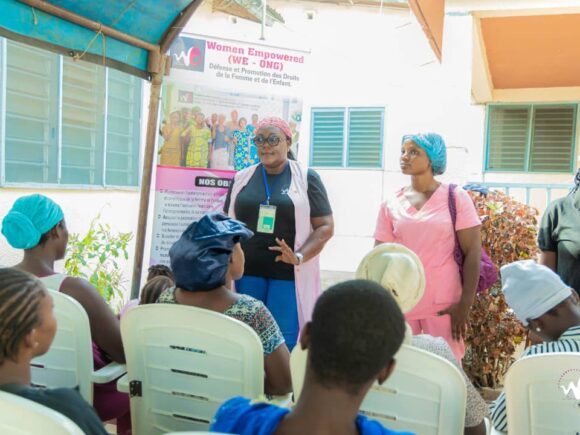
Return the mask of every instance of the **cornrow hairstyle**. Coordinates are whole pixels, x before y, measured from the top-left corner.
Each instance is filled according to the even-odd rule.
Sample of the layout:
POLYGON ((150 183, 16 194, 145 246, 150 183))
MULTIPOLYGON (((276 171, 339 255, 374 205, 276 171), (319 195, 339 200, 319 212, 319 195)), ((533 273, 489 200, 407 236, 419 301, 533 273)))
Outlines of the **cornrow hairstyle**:
POLYGON ((156 264, 158 265, 153 265, 149 267, 148 272, 147 281, 149 281, 154 278, 158 276, 165 276, 171 279, 171 280, 175 280, 174 276, 170 268, 167 266, 160 264, 156 264))
POLYGON ((8 360, 16 361, 19 345, 24 337, 40 324, 39 308, 42 298, 46 297, 46 292, 41 282, 30 274, 9 268, 0 268, 0 367, 8 360))
POLYGON ((175 286, 174 280, 166 276, 160 275, 153 278, 147 282, 141 290, 140 301, 139 303, 140 305, 156 303, 158 299, 162 292, 168 288, 175 286))

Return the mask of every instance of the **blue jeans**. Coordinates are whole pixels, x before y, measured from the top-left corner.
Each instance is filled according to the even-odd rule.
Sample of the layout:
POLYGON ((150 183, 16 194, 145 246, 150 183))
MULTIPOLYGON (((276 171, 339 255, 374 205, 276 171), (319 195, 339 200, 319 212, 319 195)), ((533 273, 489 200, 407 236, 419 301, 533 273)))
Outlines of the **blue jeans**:
POLYGON ((295 282, 287 280, 277 280, 253 276, 245 276, 236 282, 236 289, 238 293, 248 295, 262 302, 269 309, 280 328, 286 342, 287 347, 291 352, 297 341, 299 330, 296 296, 295 282))

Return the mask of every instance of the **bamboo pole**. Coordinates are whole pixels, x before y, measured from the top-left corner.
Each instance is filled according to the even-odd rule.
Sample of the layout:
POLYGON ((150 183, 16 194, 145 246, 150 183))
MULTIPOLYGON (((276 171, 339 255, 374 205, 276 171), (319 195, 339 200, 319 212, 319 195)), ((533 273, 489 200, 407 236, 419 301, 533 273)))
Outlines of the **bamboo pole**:
POLYGON ((140 39, 95 21, 74 13, 66 9, 54 5, 42 0, 17 0, 41 11, 97 32, 101 31, 104 35, 143 49, 153 52, 159 52, 160 48, 159 45, 149 43, 140 39))
POLYGON ((131 299, 136 299, 139 295, 143 263, 148 214, 152 175, 155 156, 155 145, 156 141, 161 89, 167 56, 162 55, 160 61, 160 70, 152 75, 150 101, 146 137, 146 142, 141 185, 137 233, 131 291, 131 299))

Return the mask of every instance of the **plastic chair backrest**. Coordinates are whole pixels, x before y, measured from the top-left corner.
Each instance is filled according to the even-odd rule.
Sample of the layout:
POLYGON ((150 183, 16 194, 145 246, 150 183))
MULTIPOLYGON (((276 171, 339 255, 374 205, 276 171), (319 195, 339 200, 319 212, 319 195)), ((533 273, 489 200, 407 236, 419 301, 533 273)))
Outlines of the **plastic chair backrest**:
MULTIPOLYGON (((466 401, 466 387, 464 379, 458 369, 441 357, 411 346, 403 345, 396 356, 396 367, 392 374, 382 386, 376 382, 366 395, 359 411, 368 417, 380 421, 386 428, 402 431, 408 431, 423 435, 446 435, 463 433, 466 401)), ((305 373, 307 352, 296 346, 292 352, 290 361, 293 387, 296 402, 301 391, 305 373)))
POLYGON ((92 404, 93 394, 92 378, 93 366, 91 333, 88 316, 84 308, 74 299, 60 292, 49 290, 54 302, 54 314, 57 320, 57 330, 55 338, 48 352, 43 355, 32 360, 31 364, 33 385, 48 388, 79 388, 79 393, 88 403, 92 404))
POLYGON ((251 398, 263 395, 264 372, 263 351, 261 342, 255 331, 245 324, 222 314, 189 306, 164 304, 141 305, 129 311, 121 321, 121 329, 127 363, 131 400, 132 427, 134 432, 141 435, 158 434, 175 431, 207 431, 217 409, 224 401, 239 395, 251 398))
POLYGON ((509 435, 533 435, 548 434, 552 435, 580 433, 580 353, 551 353, 524 357, 513 364, 506 375, 505 388, 509 435))
POLYGON ((5 392, 0 392, 0 433, 3 435, 83 435, 83 431, 73 422, 68 418, 61 414, 51 409, 30 400, 5 392))

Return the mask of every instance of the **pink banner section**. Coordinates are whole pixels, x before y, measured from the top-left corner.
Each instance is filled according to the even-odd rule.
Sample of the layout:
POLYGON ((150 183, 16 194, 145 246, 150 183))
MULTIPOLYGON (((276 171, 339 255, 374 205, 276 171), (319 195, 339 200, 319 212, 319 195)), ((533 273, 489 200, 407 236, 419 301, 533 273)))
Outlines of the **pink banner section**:
POLYGON ((157 166, 157 174, 154 219, 152 237, 150 264, 162 264, 169 265, 169 249, 191 223, 198 220, 208 212, 222 211, 229 186, 236 172, 234 171, 205 169, 201 168, 188 168, 164 166, 157 166))
MULTIPOLYGON (((196 181, 199 177, 212 178, 218 180, 233 179, 236 171, 199 168, 190 168, 166 166, 157 166, 156 183, 156 190, 190 190, 196 187, 201 187, 196 185, 196 181)), ((229 184, 222 186, 205 186, 209 188, 217 188, 219 187, 227 189, 229 184)), ((224 182, 215 181, 217 183, 224 184, 224 182)))

